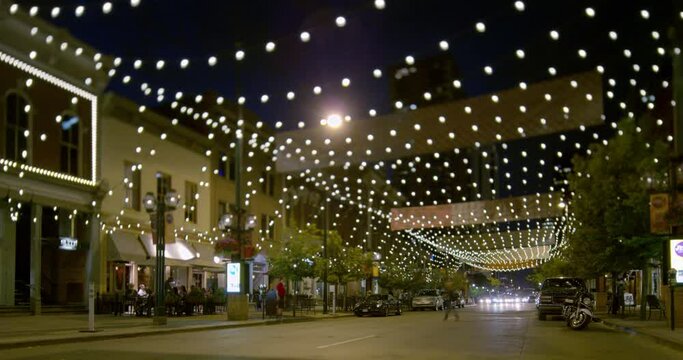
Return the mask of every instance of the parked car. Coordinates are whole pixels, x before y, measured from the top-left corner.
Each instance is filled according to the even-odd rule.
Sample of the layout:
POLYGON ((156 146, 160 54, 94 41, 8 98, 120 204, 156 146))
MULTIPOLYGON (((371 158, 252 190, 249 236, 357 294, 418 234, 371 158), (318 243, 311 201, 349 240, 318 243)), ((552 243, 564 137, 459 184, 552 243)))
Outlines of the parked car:
POLYGON ((411 305, 412 310, 423 309, 428 308, 426 309, 443 310, 444 308, 444 303, 443 299, 439 293, 436 289, 425 289, 420 291, 419 291, 417 295, 413 297, 411 305))
POLYGON ((537 307, 538 315, 539 320, 545 320, 547 315, 561 315, 565 299, 573 299, 578 291, 587 292, 585 281, 580 278, 569 278, 560 277, 556 278, 548 278, 543 281, 539 294, 536 307, 537 307))
POLYGON ((370 295, 360 300, 354 307, 354 314, 359 317, 366 315, 378 315, 387 316, 390 314, 401 315, 401 310, 400 301, 391 295, 381 295, 377 294, 375 295, 370 295))

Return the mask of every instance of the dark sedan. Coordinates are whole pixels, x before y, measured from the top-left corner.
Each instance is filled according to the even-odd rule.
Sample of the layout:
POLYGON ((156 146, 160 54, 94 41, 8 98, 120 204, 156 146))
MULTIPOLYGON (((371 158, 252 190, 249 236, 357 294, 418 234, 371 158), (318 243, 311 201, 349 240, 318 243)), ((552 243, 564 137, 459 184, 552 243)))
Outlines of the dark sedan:
POLYGON ((359 317, 365 315, 378 315, 387 316, 390 314, 401 315, 400 301, 391 295, 381 295, 377 294, 368 296, 360 300, 354 307, 354 314, 359 317))

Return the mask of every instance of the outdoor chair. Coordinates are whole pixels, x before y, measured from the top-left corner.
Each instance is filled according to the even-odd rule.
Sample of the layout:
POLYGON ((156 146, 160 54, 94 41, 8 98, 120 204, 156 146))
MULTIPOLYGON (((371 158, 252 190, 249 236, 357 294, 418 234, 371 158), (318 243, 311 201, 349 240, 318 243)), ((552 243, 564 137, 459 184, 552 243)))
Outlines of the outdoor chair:
POLYGON ((664 307, 657 297, 654 295, 647 295, 646 298, 647 304, 649 308, 649 312, 648 319, 652 318, 651 317, 652 310, 659 310, 659 319, 663 318, 661 317, 663 316, 666 320, 666 316, 665 312, 664 307))

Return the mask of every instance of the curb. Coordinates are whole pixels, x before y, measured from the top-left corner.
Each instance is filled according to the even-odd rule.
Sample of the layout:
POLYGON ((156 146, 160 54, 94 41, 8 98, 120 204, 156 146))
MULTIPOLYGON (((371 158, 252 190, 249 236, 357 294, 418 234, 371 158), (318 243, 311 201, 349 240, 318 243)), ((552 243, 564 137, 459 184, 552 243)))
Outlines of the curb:
POLYGON ((612 329, 623 332, 633 335, 640 335, 652 340, 657 343, 679 351, 683 351, 683 343, 661 337, 635 328, 617 324, 609 321, 610 320, 602 320, 602 323, 606 326, 612 329))
POLYGON ((222 324, 198 325, 190 327, 166 328, 154 328, 150 330, 141 330, 122 333, 108 334, 104 331, 94 333, 90 336, 58 337, 39 339, 22 340, 14 342, 0 343, 0 350, 31 347, 35 346, 61 344, 99 341, 137 337, 173 334, 188 332, 195 332, 261 326, 266 326, 279 325, 293 323, 299 323, 350 317, 353 315, 339 315, 332 317, 301 317, 278 320, 254 320, 242 323, 226 324, 222 324))

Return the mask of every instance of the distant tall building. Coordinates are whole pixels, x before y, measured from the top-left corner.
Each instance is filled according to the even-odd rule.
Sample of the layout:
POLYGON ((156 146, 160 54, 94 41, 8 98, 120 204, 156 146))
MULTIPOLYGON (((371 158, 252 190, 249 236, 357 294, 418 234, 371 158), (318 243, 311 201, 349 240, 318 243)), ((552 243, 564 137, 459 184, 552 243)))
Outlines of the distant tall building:
POLYGON ((400 100, 407 108, 413 105, 420 107, 460 99, 465 96, 464 92, 453 86, 453 81, 459 78, 460 74, 454 59, 450 54, 442 54, 435 56, 417 60, 411 65, 404 63, 393 66, 390 70, 390 96, 392 104, 400 100))
MULTIPOLYGON (((494 149, 488 149, 489 157, 483 158, 480 151, 473 149, 463 149, 463 153, 443 152, 438 161, 431 161, 428 178, 420 179, 420 172, 411 157, 404 158, 390 173, 395 185, 403 192, 416 200, 416 204, 430 205, 436 198, 442 204, 447 198, 456 201, 469 201, 490 199, 495 185, 487 181, 494 176, 496 159, 494 149)), ((460 74, 454 58, 446 53, 417 60, 411 65, 404 63, 393 66, 390 71, 390 94, 392 105, 398 101, 402 102, 405 109, 415 110, 429 106, 453 101, 465 98, 465 93, 460 89, 453 86, 453 81, 460 78, 460 74)))

